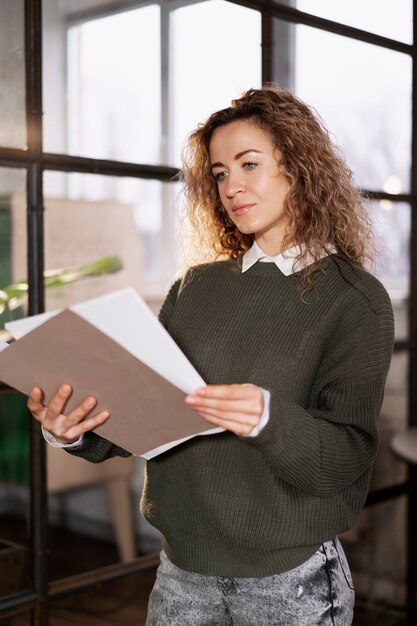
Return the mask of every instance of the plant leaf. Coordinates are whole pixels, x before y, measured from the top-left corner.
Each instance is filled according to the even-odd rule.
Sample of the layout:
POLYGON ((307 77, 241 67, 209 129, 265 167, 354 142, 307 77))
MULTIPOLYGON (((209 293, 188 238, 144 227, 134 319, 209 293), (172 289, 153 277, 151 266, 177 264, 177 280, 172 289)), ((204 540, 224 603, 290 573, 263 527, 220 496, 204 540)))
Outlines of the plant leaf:
MULTIPOLYGON (((58 268, 44 271, 44 282, 45 288, 49 288, 60 287, 88 277, 98 276, 104 274, 113 273, 121 270, 123 266, 121 259, 117 256, 110 256, 101 258, 93 262, 81 265, 64 268, 58 268)), ((3 288, 0 292, 0 314, 7 310, 11 311, 19 307, 24 301, 27 296, 28 290, 28 284, 27 279, 22 279, 3 288)))

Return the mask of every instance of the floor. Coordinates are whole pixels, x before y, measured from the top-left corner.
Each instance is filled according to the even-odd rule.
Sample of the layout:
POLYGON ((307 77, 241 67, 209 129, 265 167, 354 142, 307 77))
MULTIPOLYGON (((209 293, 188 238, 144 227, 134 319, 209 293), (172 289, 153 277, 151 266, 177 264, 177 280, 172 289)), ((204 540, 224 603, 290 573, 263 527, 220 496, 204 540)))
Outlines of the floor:
MULTIPOLYGON (((72 595, 51 603, 49 626, 145 626, 147 599, 155 578, 155 570, 151 569, 115 582, 106 583, 83 592, 72 595)), ((50 533, 50 559, 49 566, 51 578, 55 579, 113 563, 117 561, 117 553, 113 545, 74 535, 55 527, 50 533)), ((370 607, 358 597, 353 626, 405 626, 405 620, 399 612, 385 607, 370 607)), ((16 520, 2 520, 0 522, 0 537, 16 542, 23 530, 16 520)), ((0 626, 29 626, 30 622, 28 617, 16 617, 11 620, 2 620, 0 614, 0 626)))

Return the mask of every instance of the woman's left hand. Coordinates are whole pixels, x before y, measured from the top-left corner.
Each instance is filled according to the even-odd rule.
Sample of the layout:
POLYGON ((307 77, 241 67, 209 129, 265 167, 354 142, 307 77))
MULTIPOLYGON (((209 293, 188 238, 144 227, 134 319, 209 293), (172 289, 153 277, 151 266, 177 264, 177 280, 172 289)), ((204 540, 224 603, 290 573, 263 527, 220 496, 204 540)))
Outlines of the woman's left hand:
POLYGON ((238 435, 248 435, 258 423, 263 413, 264 407, 264 401, 261 388, 251 384, 232 384, 228 385, 208 385, 197 390, 194 394, 186 396, 186 403, 209 423, 233 432, 238 435))

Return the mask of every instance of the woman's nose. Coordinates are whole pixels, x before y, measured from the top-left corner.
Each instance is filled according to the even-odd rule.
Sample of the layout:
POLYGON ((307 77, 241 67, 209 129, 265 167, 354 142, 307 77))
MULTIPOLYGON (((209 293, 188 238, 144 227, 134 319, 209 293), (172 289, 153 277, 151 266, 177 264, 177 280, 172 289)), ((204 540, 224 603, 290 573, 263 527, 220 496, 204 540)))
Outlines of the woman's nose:
POLYGON ((229 173, 226 184, 226 194, 228 198, 232 198, 238 193, 244 190, 244 184, 242 179, 239 175, 235 174, 229 173))

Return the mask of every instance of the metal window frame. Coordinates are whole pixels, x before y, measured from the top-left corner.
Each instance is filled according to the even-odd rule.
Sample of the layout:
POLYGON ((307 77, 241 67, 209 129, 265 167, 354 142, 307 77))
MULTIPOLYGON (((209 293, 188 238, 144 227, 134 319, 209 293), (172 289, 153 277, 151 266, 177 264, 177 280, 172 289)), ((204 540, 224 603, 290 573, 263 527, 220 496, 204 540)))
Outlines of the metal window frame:
MULTIPOLYGON (((27 150, 0 148, 0 167, 25 168, 27 176, 27 223, 28 239, 27 266, 29 282, 29 315, 36 314, 44 311, 43 263, 44 251, 43 198, 42 175, 45 170, 99 174, 111 176, 125 176, 171 182, 178 172, 177 168, 89 158, 43 152, 42 133, 42 0, 24 0, 25 12, 25 70, 26 90, 27 150)), ((363 190, 370 199, 388 199, 394 202, 408 202, 411 207, 410 258, 410 286, 407 340, 396 341, 395 350, 408 352, 408 425, 417 425, 417 62, 417 20, 414 21, 413 44, 408 44, 300 11, 288 4, 266 0, 226 0, 259 11, 262 17, 262 77, 264 82, 273 81, 272 47, 274 17, 293 25, 301 24, 409 55, 412 59, 412 131, 411 192, 395 196, 381 191, 363 190)), ((115 580, 154 566, 158 560, 157 555, 147 555, 127 564, 117 564, 49 584, 47 568, 47 502, 45 444, 36 423, 30 418, 31 451, 30 466, 31 477, 30 494, 30 525, 32 560, 32 589, 0 600, 0 617, 4 618, 30 611, 32 626, 46 626, 48 622, 48 602, 55 599, 98 584, 115 580)), ((409 467, 407 482, 373 492, 368 497, 367 506, 406 494, 408 498, 407 569, 407 617, 409 625, 417 623, 417 604, 416 600, 417 580, 417 537, 414 531, 417 526, 417 467, 409 467)), ((107 4, 106 13, 157 3, 137 0, 124 0, 107 4)), ((202 0, 169 0, 165 4, 169 9, 202 0)), ((71 23, 93 17, 93 11, 70 15, 71 23)), ((417 16, 417 0, 413 0, 413 14, 417 16)))

